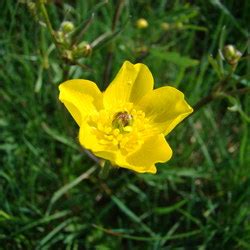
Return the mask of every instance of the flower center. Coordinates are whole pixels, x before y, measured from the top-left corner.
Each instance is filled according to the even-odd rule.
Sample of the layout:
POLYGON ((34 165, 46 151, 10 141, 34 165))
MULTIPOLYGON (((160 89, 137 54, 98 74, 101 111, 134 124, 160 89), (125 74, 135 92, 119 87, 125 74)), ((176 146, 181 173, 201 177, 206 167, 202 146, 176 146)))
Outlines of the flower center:
POLYGON ((113 119, 112 124, 113 128, 118 129, 119 129, 121 133, 126 132, 130 132, 132 128, 133 120, 133 116, 126 111, 122 112, 119 112, 115 114, 113 119))
POLYGON ((91 126, 93 135, 97 138, 98 142, 110 150, 115 150, 119 149, 122 154, 126 154, 133 151, 141 145, 147 136, 151 136, 153 131, 148 119, 145 116, 144 112, 139 110, 134 109, 133 106, 128 104, 124 107, 120 107, 119 109, 111 110, 107 110, 103 109, 97 113, 91 115, 88 119, 88 125, 91 126))

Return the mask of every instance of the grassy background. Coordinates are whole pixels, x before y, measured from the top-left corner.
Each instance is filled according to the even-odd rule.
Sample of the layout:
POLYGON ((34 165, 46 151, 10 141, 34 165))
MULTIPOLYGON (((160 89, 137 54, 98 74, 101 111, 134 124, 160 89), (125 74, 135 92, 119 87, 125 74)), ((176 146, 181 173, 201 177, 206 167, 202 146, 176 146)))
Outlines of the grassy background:
MULTIPOLYGON (((32 13, 26 5, 13 0, 0 2, 1 15, 0 20, 0 102, 0 249, 201 249, 250 249, 250 206, 249 202, 250 188, 249 123, 239 113, 226 110, 229 104, 226 100, 218 100, 206 106, 175 129, 168 138, 174 153, 173 158, 167 164, 159 164, 157 175, 138 174, 122 169, 114 170, 106 180, 99 179, 95 163, 82 151, 77 141, 77 126, 58 99, 57 85, 65 78, 63 70, 69 69, 69 78, 87 78, 96 82, 104 90, 105 82, 113 78, 124 60, 141 61, 148 65, 154 75, 156 88, 165 84, 177 87, 184 92, 189 103, 193 105, 208 93, 218 80, 218 76, 208 62, 208 54, 216 56, 219 48, 227 44, 234 44, 241 50, 246 47, 249 22, 250 2, 246 0, 237 1, 229 0, 223 5, 219 0, 173 1, 126 1, 115 30, 119 35, 93 50, 91 56, 80 60, 90 68, 85 70, 77 66, 62 66, 56 51, 51 48, 52 41, 47 29, 36 21, 37 13, 32 13), (135 27, 135 21, 141 17, 146 18, 150 26, 141 31, 135 27), (112 57, 110 75, 103 76, 107 62, 112 57), (165 33, 161 27, 162 22, 169 22, 172 28, 165 33)), ((113 18, 118 1, 109 1, 106 5, 96 1, 59 1, 50 2, 46 7, 54 28, 59 29, 62 20, 72 20, 76 26, 90 17, 94 11, 95 17, 81 40, 92 42, 103 33, 111 30, 113 18)), ((234 74, 235 78, 243 76, 244 82, 239 84, 249 84, 250 62, 243 61, 234 74)), ((250 95, 241 95, 239 100, 246 113, 250 114, 250 95)))

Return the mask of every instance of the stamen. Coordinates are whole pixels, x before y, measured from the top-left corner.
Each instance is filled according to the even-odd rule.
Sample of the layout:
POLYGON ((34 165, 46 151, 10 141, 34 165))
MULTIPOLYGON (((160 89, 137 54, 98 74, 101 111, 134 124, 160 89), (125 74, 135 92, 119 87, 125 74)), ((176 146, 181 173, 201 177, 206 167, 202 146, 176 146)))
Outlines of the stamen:
POLYGON ((131 152, 141 145, 143 141, 139 139, 142 137, 144 138, 151 135, 152 131, 151 125, 149 123, 148 119, 145 118, 144 112, 136 110, 131 106, 125 106, 121 108, 123 111, 116 112, 115 114, 113 110, 101 110, 100 112, 89 117, 88 122, 92 128, 92 132, 96 137, 100 144, 104 146, 105 148, 121 150, 121 154, 131 152))
POLYGON ((133 121, 133 116, 126 111, 122 112, 118 112, 118 113, 114 115, 114 118, 112 122, 112 126, 115 128, 117 128, 122 132, 129 132, 131 131, 126 131, 125 128, 132 125, 133 121))

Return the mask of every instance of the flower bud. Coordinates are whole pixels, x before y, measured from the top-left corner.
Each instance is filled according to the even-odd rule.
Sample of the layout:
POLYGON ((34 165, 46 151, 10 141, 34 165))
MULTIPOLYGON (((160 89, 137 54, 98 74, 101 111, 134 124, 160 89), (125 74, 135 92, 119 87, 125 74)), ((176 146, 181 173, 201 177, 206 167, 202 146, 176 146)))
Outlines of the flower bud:
POLYGON ((90 44, 84 41, 85 42, 80 43, 78 46, 78 47, 80 50, 83 56, 87 57, 90 56, 92 52, 92 48, 90 44))
POLYGON ((142 18, 141 18, 137 20, 136 23, 136 27, 139 29, 144 29, 148 27, 148 23, 146 19, 142 18))
POLYGON ((55 34, 56 39, 58 43, 63 44, 65 43, 65 37, 63 32, 61 31, 56 31, 55 34))
POLYGON ((90 44, 85 41, 82 42, 77 46, 73 49, 73 54, 74 58, 77 58, 86 57, 90 56, 92 52, 92 48, 90 44))
POLYGON ((36 3, 32 1, 24 1, 20 3, 28 4, 27 5, 28 9, 30 13, 33 17, 36 22, 40 21, 39 20, 39 15, 36 3))
POLYGON ((166 22, 162 22, 164 23, 161 23, 161 26, 162 30, 167 31, 170 29, 170 24, 166 22))
POLYGON ((234 47, 236 46, 230 45, 226 45, 223 50, 223 55, 226 61, 231 65, 236 65, 239 61, 242 56, 242 53, 238 50, 234 47))
POLYGON ((182 22, 178 22, 174 24, 174 28, 178 29, 182 29, 184 26, 182 22))
POLYGON ((36 4, 33 2, 29 1, 28 3, 27 1, 27 4, 29 11, 34 12, 32 11, 36 11, 36 4))
POLYGON ((147 53, 149 50, 147 46, 143 45, 144 46, 141 46, 135 49, 135 52, 141 54, 147 53))
POLYGON ((61 27, 59 28, 63 31, 61 32, 68 33, 74 30, 74 28, 75 28, 73 23, 69 21, 65 21, 61 23, 61 27))
POLYGON ((72 61, 73 59, 73 55, 72 51, 68 50, 64 50, 63 53, 63 55, 62 55, 65 60, 72 61))

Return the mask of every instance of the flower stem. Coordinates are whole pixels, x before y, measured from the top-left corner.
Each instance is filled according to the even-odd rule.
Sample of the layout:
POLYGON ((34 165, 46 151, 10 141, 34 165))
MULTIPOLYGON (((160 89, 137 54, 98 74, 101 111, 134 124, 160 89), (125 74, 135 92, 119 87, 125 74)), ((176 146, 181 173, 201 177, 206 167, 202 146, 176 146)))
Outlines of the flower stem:
POLYGON ((111 165, 109 161, 106 161, 105 160, 104 165, 99 173, 99 177, 102 179, 106 179, 108 177, 111 167, 111 165))
POLYGON ((56 45, 57 48, 58 46, 57 42, 54 31, 52 27, 52 24, 51 23, 46 9, 44 3, 41 2, 40 4, 41 12, 43 16, 47 27, 55 45, 56 45))
POLYGON ((197 112, 198 110, 209 103, 214 100, 214 95, 212 94, 208 94, 208 95, 200 99, 193 107, 194 112, 193 113, 197 112))
POLYGON ((250 87, 246 87, 244 88, 237 89, 230 91, 228 91, 227 94, 232 95, 238 95, 250 93, 250 87))
MULTIPOLYGON (((109 51, 107 54, 106 62, 107 62, 105 67, 103 77, 104 87, 106 87, 110 79, 110 77, 112 66, 114 56, 113 47, 113 43, 111 43, 109 50, 109 51)), ((121 16, 122 10, 124 6, 125 2, 125 0, 119 0, 117 4, 117 6, 113 17, 111 30, 113 34, 114 33, 118 24, 120 16, 121 16)))
POLYGON ((250 93, 250 87, 247 87, 243 88, 233 90, 229 91, 222 92, 224 91, 213 92, 202 98, 193 106, 194 111, 193 114, 203 107, 204 106, 213 101, 216 99, 220 98, 223 96, 220 94, 233 95, 240 95, 250 93))

